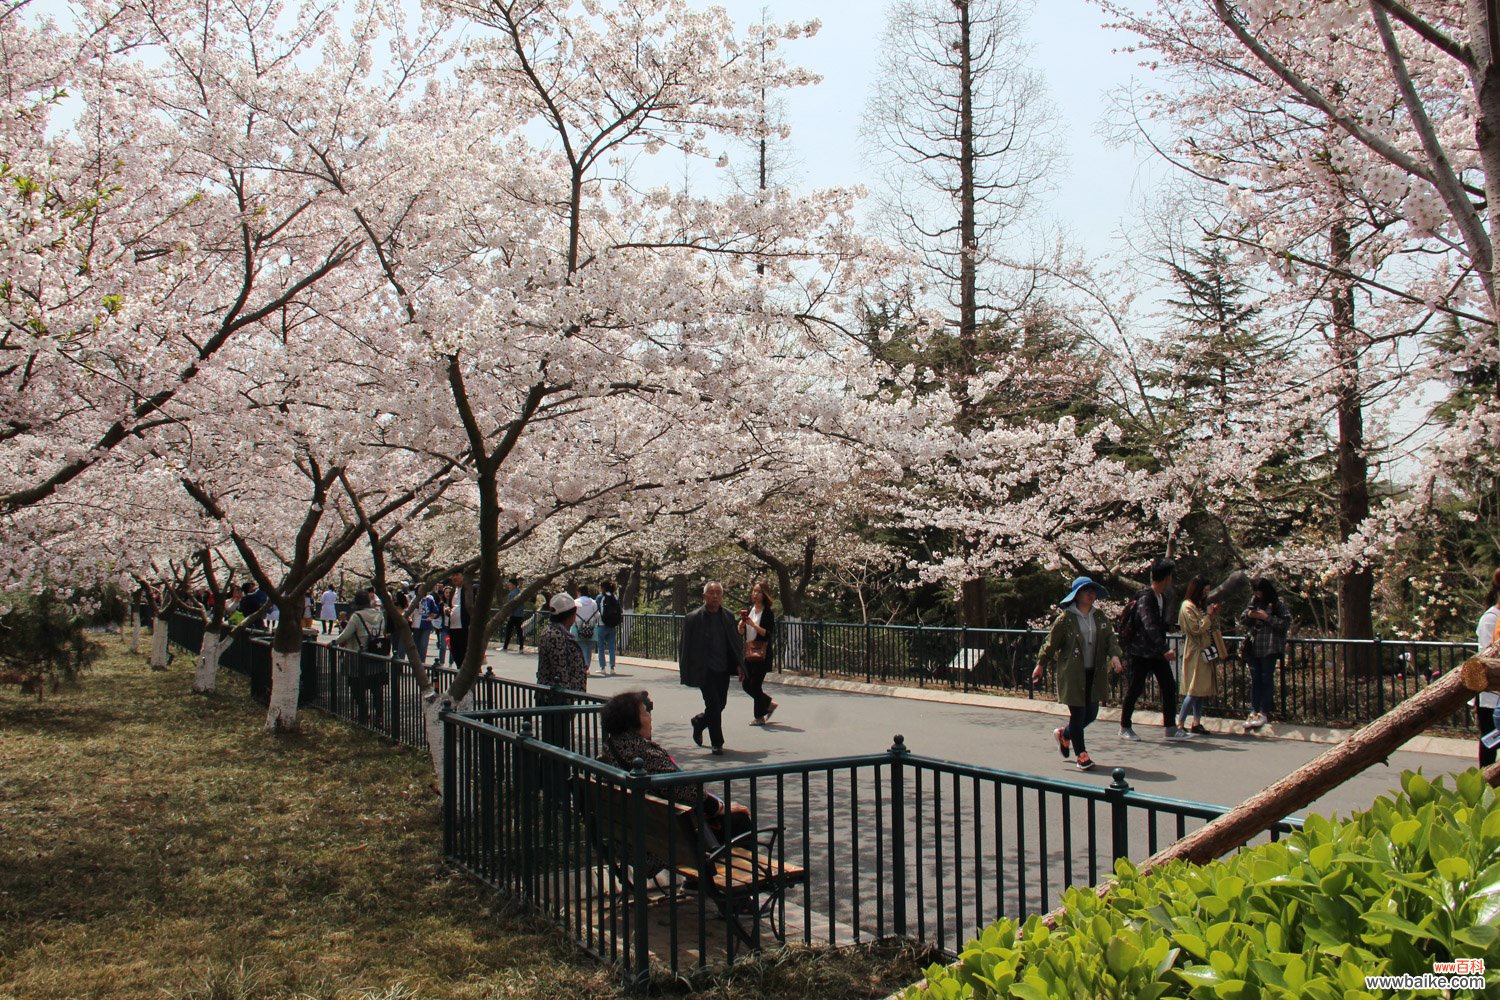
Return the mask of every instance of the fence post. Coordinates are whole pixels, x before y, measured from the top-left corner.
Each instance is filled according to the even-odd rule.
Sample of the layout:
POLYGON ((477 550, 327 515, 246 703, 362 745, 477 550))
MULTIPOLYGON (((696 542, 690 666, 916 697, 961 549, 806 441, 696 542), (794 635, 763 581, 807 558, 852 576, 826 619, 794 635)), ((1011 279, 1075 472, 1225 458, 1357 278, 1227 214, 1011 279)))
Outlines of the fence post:
POLYGON ((905 834, 905 805, 904 758, 910 753, 905 744, 903 735, 897 734, 889 751, 891 766, 890 796, 892 831, 892 883, 894 887, 892 912, 894 933, 901 938, 907 936, 907 864, 905 834))
MULTIPOLYGON (((959 672, 963 675, 965 691, 968 685, 969 651, 967 639, 967 625, 965 621, 960 628, 960 643, 957 660, 959 672)), ((949 686, 952 687, 952 680, 950 676, 949 686)))
POLYGON ((456 731, 447 708, 442 708, 438 715, 442 722, 443 746, 442 803, 444 855, 451 860, 454 856, 456 840, 456 731))
MULTIPOLYGON (((1374 659, 1375 667, 1374 671, 1377 695, 1377 717, 1384 715, 1386 710, 1385 683, 1384 684, 1386 673, 1383 659, 1382 638, 1378 633, 1373 637, 1374 659)), ((1362 722, 1366 720, 1355 720, 1362 722)))
POLYGON ((871 683, 873 679, 873 635, 869 621, 865 619, 863 623, 865 654, 865 663, 866 683, 871 683))
POLYGON ((537 833, 539 783, 535 771, 539 756, 530 749, 533 733, 530 719, 522 719, 519 728, 519 737, 516 743, 516 770, 519 788, 520 835, 519 839, 520 859, 519 885, 522 898, 534 904, 538 902, 536 878, 539 869, 537 856, 541 847, 537 833))
POLYGON ((389 680, 389 697, 384 701, 389 720, 386 730, 387 735, 399 743, 405 742, 402 738, 402 718, 400 710, 400 695, 402 667, 406 661, 396 659, 393 654, 388 664, 389 680))
POLYGON ((1111 806, 1112 848, 1113 860, 1129 857, 1129 824, 1127 798, 1132 789, 1125 779, 1125 772, 1123 768, 1115 768, 1112 773, 1112 783, 1104 790, 1111 806))
POLYGON ((646 801, 648 785, 648 776, 643 758, 634 758, 629 776, 631 817, 632 913, 631 917, 634 955, 633 968, 627 963, 628 984, 634 989, 642 988, 649 982, 650 972, 648 891, 650 880, 643 874, 648 871, 644 833, 646 826, 646 801))

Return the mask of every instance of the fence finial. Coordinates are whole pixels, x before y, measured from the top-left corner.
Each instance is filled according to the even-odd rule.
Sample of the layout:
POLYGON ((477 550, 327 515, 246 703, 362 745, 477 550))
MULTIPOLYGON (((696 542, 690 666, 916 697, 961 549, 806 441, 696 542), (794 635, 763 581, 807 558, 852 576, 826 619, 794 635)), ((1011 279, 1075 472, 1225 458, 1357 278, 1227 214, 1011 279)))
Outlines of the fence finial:
POLYGON ((519 732, 520 738, 524 740, 532 738, 533 734, 533 728, 530 718, 524 718, 520 721, 519 732))
POLYGON ((630 773, 632 777, 647 777, 644 758, 636 757, 632 762, 630 773))
POLYGON ((904 755, 910 752, 906 746, 904 740, 904 736, 900 734, 895 734, 893 745, 889 748, 888 752, 894 755, 904 755))
POLYGON ((1131 786, 1126 782, 1125 777, 1126 773, 1124 769, 1120 767, 1115 767, 1112 772, 1112 782, 1107 790, 1119 793, 1128 792, 1132 790, 1131 786))

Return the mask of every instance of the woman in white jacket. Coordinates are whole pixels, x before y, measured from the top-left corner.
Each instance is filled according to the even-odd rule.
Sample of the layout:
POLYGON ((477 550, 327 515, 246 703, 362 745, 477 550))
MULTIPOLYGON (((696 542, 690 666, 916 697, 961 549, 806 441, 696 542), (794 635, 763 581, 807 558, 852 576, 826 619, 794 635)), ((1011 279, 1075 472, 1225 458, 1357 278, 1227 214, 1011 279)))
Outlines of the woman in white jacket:
MULTIPOLYGON (((1500 606, 1496 606, 1500 598, 1500 569, 1492 576, 1492 583, 1487 599, 1487 610, 1483 613, 1476 630, 1476 639, 1479 650, 1482 654, 1496 639, 1497 623, 1500 623, 1500 606)), ((1493 692, 1481 692, 1478 696, 1477 718, 1481 738, 1495 728, 1495 709, 1500 703, 1500 696, 1493 692)), ((1496 762, 1497 748, 1486 747, 1481 741, 1478 753, 1480 767, 1486 767, 1496 762)))

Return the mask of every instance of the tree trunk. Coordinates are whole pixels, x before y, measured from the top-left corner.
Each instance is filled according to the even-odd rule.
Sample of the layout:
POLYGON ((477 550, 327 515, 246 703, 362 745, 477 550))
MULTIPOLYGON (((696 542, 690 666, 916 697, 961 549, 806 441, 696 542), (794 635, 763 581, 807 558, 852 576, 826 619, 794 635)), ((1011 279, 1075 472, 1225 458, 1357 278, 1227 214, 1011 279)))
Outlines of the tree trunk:
MULTIPOLYGON (((639 598, 642 574, 640 557, 633 558, 630 568, 618 582, 621 588, 620 595, 622 612, 632 612, 639 598)), ((630 634, 633 629, 633 615, 623 616, 619 631, 619 652, 628 650, 630 634)))
MULTIPOLYGON (((1346 541, 1363 525, 1370 512, 1368 465, 1365 449, 1360 376, 1360 354, 1352 283, 1335 281, 1331 302, 1335 358, 1338 369, 1336 400, 1337 422, 1336 472, 1338 495, 1338 530, 1340 541, 1346 541)), ((1368 566, 1350 566, 1340 571, 1338 586, 1339 635, 1346 639, 1368 639, 1374 636, 1372 606, 1374 579, 1368 566)), ((1348 225, 1342 222, 1335 224, 1330 235, 1334 266, 1346 272, 1351 264, 1351 239, 1348 225)), ((1359 655, 1350 664, 1361 675, 1377 673, 1380 667, 1373 656, 1359 655)))
POLYGON ((674 614, 685 615, 688 610, 688 579, 686 574, 678 573, 671 576, 671 588, 674 614))
MULTIPOLYGON (((988 608, 986 579, 977 578, 963 582, 961 590, 961 621, 970 628, 984 628, 988 626, 988 608)), ((974 639, 971 644, 977 643, 979 639, 974 639)))
POLYGON ((140 604, 132 603, 130 607, 131 619, 131 638, 129 651, 133 656, 139 653, 141 626, 140 604))
POLYGON ((226 643, 218 629, 206 628, 202 638, 192 688, 193 693, 202 694, 210 694, 216 692, 216 679, 223 649, 226 643))
POLYGON ((301 607, 301 594, 285 595, 285 602, 280 605, 281 616, 273 635, 271 661, 271 686, 265 732, 294 732, 298 726, 298 704, 300 697, 301 649, 303 636, 299 616, 294 612, 301 607))
POLYGON ((153 621, 150 666, 152 670, 161 671, 167 669, 168 659, 168 641, 167 622, 161 614, 157 614, 153 621))

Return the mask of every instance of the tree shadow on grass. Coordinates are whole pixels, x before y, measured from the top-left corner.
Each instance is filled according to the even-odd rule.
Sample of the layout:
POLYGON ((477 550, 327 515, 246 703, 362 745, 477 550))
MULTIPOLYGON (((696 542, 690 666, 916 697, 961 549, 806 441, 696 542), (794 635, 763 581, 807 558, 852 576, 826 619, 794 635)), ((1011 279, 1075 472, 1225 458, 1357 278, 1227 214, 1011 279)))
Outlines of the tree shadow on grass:
POLYGON ((85 737, 101 735, 121 722, 124 717, 115 711, 94 706, 82 709, 78 705, 63 702, 21 703, 5 701, 0 703, 0 729, 12 733, 28 733, 74 737, 85 737))

